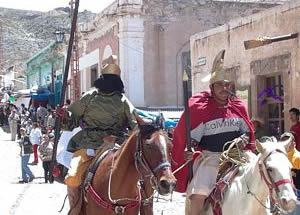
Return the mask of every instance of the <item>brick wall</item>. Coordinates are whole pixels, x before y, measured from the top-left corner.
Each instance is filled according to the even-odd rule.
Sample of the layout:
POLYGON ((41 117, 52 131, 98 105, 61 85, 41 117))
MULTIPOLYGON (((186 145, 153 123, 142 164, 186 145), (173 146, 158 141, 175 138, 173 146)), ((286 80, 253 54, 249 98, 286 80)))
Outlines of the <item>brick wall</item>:
POLYGON ((111 45, 110 46, 112 49, 113 54, 117 55, 118 57, 119 51, 119 44, 117 34, 116 32, 118 32, 117 30, 117 26, 114 26, 111 30, 107 32, 102 36, 97 38, 90 41, 88 41, 87 48, 87 53, 89 53, 99 48, 99 62, 101 63, 103 59, 103 56, 104 50, 107 45, 111 45))

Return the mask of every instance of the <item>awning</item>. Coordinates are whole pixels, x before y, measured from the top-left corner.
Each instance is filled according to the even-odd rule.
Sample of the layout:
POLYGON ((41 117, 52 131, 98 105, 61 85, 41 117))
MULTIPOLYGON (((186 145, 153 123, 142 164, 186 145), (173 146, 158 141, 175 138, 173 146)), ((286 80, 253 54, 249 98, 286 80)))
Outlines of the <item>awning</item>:
POLYGON ((23 90, 18 90, 17 93, 23 95, 30 95, 31 90, 29 89, 21 89, 23 90))
POLYGON ((163 111, 157 112, 151 112, 143 110, 137 109, 136 110, 137 114, 143 118, 146 122, 150 120, 150 121, 154 121, 160 114, 161 113, 163 114, 164 118, 164 125, 165 129, 168 129, 170 127, 176 127, 177 123, 178 123, 179 119, 170 119, 165 117, 165 113, 163 111))
POLYGON ((31 95, 32 99, 39 101, 48 101, 49 97, 50 96, 52 95, 51 91, 47 90, 49 89, 43 88, 38 89, 36 92, 31 92, 31 95))

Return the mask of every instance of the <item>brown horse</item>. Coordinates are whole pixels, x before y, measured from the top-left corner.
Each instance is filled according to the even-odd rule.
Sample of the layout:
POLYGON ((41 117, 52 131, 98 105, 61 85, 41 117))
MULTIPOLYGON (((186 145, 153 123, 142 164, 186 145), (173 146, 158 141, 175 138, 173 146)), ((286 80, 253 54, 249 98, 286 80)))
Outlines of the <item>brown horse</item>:
POLYGON ((146 194, 141 190, 138 182, 141 180, 150 181, 153 188, 157 190, 162 196, 171 193, 174 189, 176 184, 176 180, 170 169, 171 155, 171 145, 166 134, 163 130, 152 125, 142 125, 138 131, 131 135, 127 141, 116 151, 111 150, 98 167, 90 187, 87 191, 81 194, 85 196, 85 201, 81 201, 80 215, 111 215, 116 214, 137 215, 140 209, 141 205, 151 193, 149 187, 146 182, 147 191, 146 194))

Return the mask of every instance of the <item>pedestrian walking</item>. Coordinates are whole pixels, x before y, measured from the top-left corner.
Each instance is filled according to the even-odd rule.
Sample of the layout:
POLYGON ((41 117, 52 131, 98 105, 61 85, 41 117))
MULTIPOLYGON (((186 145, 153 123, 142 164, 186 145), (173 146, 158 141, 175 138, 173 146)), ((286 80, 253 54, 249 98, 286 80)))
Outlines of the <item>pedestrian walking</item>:
POLYGON ((55 125, 55 116, 52 110, 50 109, 49 111, 49 115, 47 119, 47 129, 52 129, 50 130, 54 129, 55 125))
POLYGON ((3 108, 4 107, 0 107, 0 126, 6 125, 5 124, 5 114, 3 108))
POLYGON ((17 130, 19 119, 19 115, 17 113, 16 109, 13 108, 11 113, 8 118, 10 128, 11 136, 11 140, 14 141, 16 140, 17 130))
POLYGON ((48 113, 47 109, 40 104, 37 110, 37 122, 39 122, 39 124, 42 129, 46 126, 45 121, 46 123, 46 118, 48 114, 48 113))
POLYGON ((29 108, 30 116, 30 117, 32 121, 32 122, 36 122, 37 121, 36 117, 37 119, 36 114, 36 109, 34 105, 32 103, 29 108))
POLYGON ((45 183, 49 183, 47 182, 53 183, 54 179, 52 174, 51 173, 51 163, 53 151, 54 139, 54 134, 52 133, 47 134, 49 135, 45 134, 44 136, 42 144, 39 147, 40 159, 42 160, 43 164, 44 173, 45 183))
POLYGON ((8 119, 11 113, 11 111, 10 104, 8 103, 5 108, 4 115, 5 113, 5 125, 6 125, 10 126, 9 125, 8 119))
POLYGON ((28 119, 27 123, 26 121, 26 127, 25 125, 26 130, 26 134, 29 135, 30 135, 32 128, 33 127, 31 119, 28 119))
POLYGON ((19 183, 26 183, 31 182, 34 178, 34 176, 32 172, 28 166, 28 164, 30 156, 33 152, 32 145, 29 138, 25 133, 25 128, 21 128, 20 131, 21 135, 21 139, 19 140, 19 144, 21 149, 20 153, 21 159, 21 168, 22 180, 19 181, 19 183))
POLYGON ((42 133, 41 134, 41 129, 39 128, 39 124, 35 122, 34 124, 33 122, 33 127, 30 134, 30 140, 33 146, 34 158, 34 160, 32 164, 36 165, 38 162, 38 152, 37 154, 38 147, 41 143, 42 133))

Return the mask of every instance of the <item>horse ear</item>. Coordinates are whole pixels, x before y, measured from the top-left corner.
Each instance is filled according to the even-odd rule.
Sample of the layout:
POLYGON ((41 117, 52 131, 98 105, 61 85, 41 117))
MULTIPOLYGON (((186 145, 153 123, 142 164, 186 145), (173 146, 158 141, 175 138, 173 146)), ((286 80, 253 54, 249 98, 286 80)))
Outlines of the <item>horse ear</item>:
POLYGON ((161 129, 164 129, 165 119, 163 115, 164 114, 160 112, 159 116, 160 122, 159 126, 160 126, 161 129))
POLYGON ((292 133, 286 132, 285 133, 281 135, 280 140, 280 142, 283 146, 287 152, 288 152, 290 148, 294 141, 294 137, 292 133))
POLYGON ((142 119, 143 118, 139 116, 136 112, 137 111, 133 111, 133 113, 135 117, 139 128, 143 125, 146 125, 146 122, 142 119))
POLYGON ((257 140, 256 141, 256 148, 258 152, 263 153, 264 153, 266 149, 265 148, 262 143, 257 140))

